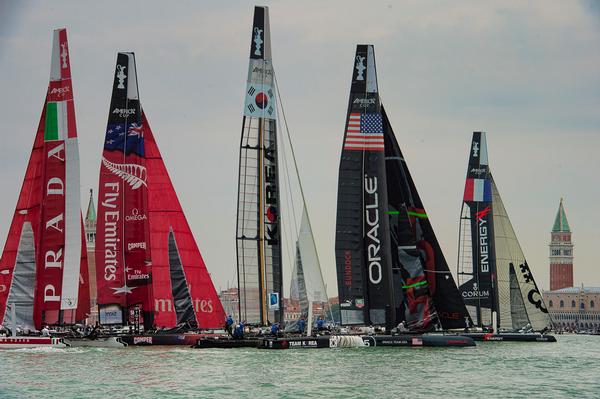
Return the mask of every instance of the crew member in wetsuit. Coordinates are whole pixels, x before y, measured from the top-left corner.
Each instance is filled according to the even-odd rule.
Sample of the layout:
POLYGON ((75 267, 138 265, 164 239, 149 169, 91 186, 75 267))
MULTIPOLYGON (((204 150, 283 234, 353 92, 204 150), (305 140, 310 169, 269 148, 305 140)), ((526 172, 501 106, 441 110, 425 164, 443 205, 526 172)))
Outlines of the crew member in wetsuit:
POLYGON ((306 324, 304 316, 302 316, 298 322, 298 328, 300 333, 303 334, 305 330, 306 324))
POLYGON ((234 320, 233 319, 230 313, 229 315, 227 315, 225 323, 226 330, 230 336, 232 335, 233 331, 234 320))
POLYGON ((323 317, 324 316, 320 316, 316 323, 317 331, 319 332, 325 330, 325 321, 323 317))
POLYGON ((279 324, 277 323, 273 323, 271 326, 271 333, 275 338, 278 334, 279 330, 279 324))
POLYGON ((240 322, 235 328, 233 332, 233 338, 236 339, 243 339, 244 337, 244 326, 243 322, 240 322))

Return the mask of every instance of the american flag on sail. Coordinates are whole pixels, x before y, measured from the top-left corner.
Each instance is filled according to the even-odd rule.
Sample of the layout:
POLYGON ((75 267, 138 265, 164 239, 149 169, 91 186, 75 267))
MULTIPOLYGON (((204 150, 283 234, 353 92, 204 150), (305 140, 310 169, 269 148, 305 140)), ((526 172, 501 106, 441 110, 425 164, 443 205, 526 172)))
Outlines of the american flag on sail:
POLYGON ((384 139, 381 113, 350 113, 344 145, 344 150, 351 150, 384 151, 384 139))

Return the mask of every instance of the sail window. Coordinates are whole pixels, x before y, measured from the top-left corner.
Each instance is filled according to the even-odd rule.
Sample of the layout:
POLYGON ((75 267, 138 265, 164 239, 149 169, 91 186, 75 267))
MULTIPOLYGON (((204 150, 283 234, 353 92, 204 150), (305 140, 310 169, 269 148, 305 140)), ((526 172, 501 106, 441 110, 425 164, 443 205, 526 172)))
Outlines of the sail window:
POLYGON ((572 300, 571 303, 571 307, 574 308, 576 307, 576 303, 575 300, 572 300))
POLYGON ((594 308, 595 306, 595 304, 593 300, 591 300, 590 303, 590 308, 594 308))
POLYGON ((560 307, 563 308, 564 306, 564 302, 562 299, 560 302, 560 307))
POLYGON ((553 302, 551 299, 549 302, 549 307, 553 307, 553 302))

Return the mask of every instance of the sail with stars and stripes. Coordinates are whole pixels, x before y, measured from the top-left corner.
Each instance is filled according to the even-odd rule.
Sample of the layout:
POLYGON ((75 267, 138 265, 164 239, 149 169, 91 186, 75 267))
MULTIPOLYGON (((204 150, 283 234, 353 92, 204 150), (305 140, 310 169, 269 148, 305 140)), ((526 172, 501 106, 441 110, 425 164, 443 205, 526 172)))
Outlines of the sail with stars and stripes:
POLYGON ((89 315, 90 305, 87 257, 80 204, 80 165, 69 52, 66 29, 56 29, 53 38, 50 81, 40 121, 23 183, 0 263, 0 323, 20 325, 30 329, 41 329, 42 325, 64 325, 83 321, 89 315), (16 320, 9 320, 8 307, 14 307, 16 320))
POLYGON ((347 119, 339 170, 336 233, 336 260, 341 321, 345 325, 379 325, 391 329, 402 321, 410 331, 420 332, 432 330, 436 327, 444 329, 464 328, 470 324, 469 317, 436 238, 430 221, 419 196, 387 115, 379 97, 373 45, 358 45, 353 64, 353 72, 347 119))

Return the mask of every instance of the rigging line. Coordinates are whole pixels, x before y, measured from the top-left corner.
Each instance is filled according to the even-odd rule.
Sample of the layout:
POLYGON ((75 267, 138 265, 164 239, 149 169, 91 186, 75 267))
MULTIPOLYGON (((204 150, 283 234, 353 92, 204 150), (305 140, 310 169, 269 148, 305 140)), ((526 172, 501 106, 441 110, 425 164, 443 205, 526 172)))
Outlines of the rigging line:
POLYGON ((284 171, 286 178, 283 183, 287 185, 288 193, 289 191, 289 196, 288 200, 290 203, 293 218, 294 226, 295 231, 298 231, 298 225, 296 215, 296 208, 294 205, 294 197, 292 191, 292 187, 291 180, 289 172, 288 162, 286 154, 284 143, 282 139, 282 154, 284 169, 284 171))
MULTIPOLYGON (((287 121, 285 114, 282 98, 280 93, 274 67, 273 69, 273 76, 275 87, 276 92, 279 99, 279 103, 283 119, 285 126, 286 133, 290 147, 292 157, 297 178, 299 183, 299 187, 304 208, 306 209, 307 221, 312 236, 312 226, 303 189, 299 173, 299 171, 291 138, 287 121)), ((325 289, 325 284, 320 261, 313 234, 313 245, 315 252, 319 269, 321 276, 321 283, 325 289)), ((327 304, 331 312, 331 307, 329 302, 329 298, 327 292, 325 292, 327 299, 327 304)), ((331 313, 332 320, 333 320, 333 314, 331 313)))
MULTIPOLYGON (((292 268, 291 274, 293 274, 293 269, 295 265, 295 252, 293 248, 291 248, 291 243, 295 237, 296 241, 298 237, 297 233, 298 229, 295 214, 295 208, 293 204, 293 197, 291 187, 291 180, 289 177, 289 170, 287 166, 287 160, 285 156, 285 149, 282 147, 282 155, 285 173, 287 177, 282 182, 285 186, 283 190, 285 194, 286 188, 290 195, 286 195, 286 204, 292 212, 294 223, 294 235, 291 231, 291 226, 281 218, 283 232, 288 239, 285 240, 285 249, 290 267, 292 268)), ((280 141, 284 146, 284 140, 280 141)))

